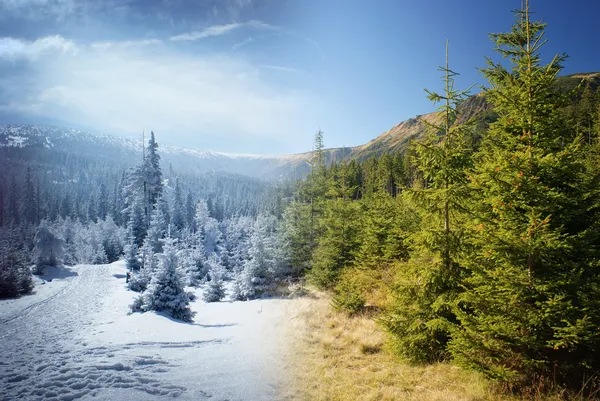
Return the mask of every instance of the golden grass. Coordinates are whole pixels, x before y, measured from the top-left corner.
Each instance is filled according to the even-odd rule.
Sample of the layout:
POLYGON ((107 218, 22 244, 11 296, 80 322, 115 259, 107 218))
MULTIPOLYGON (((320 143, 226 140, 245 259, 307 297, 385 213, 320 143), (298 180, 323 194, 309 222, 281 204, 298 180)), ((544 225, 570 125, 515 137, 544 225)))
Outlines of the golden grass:
POLYGON ((499 394, 488 381, 478 374, 443 363, 425 366, 414 366, 403 363, 386 349, 386 335, 374 321, 364 316, 351 317, 331 309, 328 294, 314 293, 315 297, 299 298, 290 303, 290 319, 285 337, 288 342, 286 357, 288 376, 282 399, 293 401, 384 400, 453 401, 458 400, 509 400, 514 398, 499 394))

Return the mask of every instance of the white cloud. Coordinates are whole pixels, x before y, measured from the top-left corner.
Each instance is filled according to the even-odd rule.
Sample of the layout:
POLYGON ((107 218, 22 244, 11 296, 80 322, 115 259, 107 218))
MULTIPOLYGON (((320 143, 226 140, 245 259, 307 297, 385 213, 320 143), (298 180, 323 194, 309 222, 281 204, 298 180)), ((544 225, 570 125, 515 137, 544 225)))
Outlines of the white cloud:
POLYGON ((159 39, 147 39, 143 40, 139 40, 117 41, 110 41, 98 42, 92 43, 91 47, 97 49, 105 49, 118 48, 116 47, 123 48, 127 48, 141 46, 159 45, 163 43, 163 41, 159 39))
MULTIPOLYGON (((57 58, 39 49, 72 49, 76 45, 64 40, 39 40, 24 46, 37 49, 35 54, 50 56, 29 65, 32 71, 26 78, 16 77, 0 83, 0 93, 17 93, 18 97, 0 104, 0 109, 28 112, 31 116, 45 117, 122 133, 137 134, 143 129, 159 131, 167 142, 196 146, 209 146, 217 150, 228 150, 232 144, 238 144, 236 151, 261 152, 256 143, 276 142, 288 146, 270 151, 290 151, 302 135, 312 130, 311 113, 313 102, 309 93, 294 87, 270 82, 260 66, 255 66, 242 59, 225 56, 189 54, 170 51, 167 46, 137 46, 140 41, 79 46, 76 52, 68 51, 65 57, 57 58), (27 89, 20 89, 20 79, 27 79, 27 89), (238 148, 248 142, 248 147, 238 148)), ((23 41, 18 41, 0 51, 0 55, 30 54, 31 50, 23 50, 23 41)))
POLYGON ((297 73, 306 74, 306 71, 299 69, 290 67, 274 65, 268 65, 264 64, 260 66, 263 68, 270 69, 278 71, 294 73, 297 73))
POLYGON ((0 0, 0 19, 3 17, 15 17, 26 18, 36 20, 50 16, 58 20, 62 20, 83 6, 80 2, 76 2, 76 0, 0 0))
POLYGON ((206 28, 200 31, 195 31, 169 37, 171 41, 193 41, 216 36, 220 36, 244 27, 250 27, 264 29, 277 29, 273 26, 259 21, 252 20, 244 23, 234 23, 223 25, 217 25, 206 28))
POLYGON ((73 41, 66 39, 59 35, 54 35, 41 38, 34 41, 29 41, 8 37, 0 38, 0 59, 16 60, 23 59, 36 59, 42 56, 50 53, 55 54, 58 52, 64 54, 76 52, 77 47, 73 41))
POLYGON ((244 40, 240 42, 235 44, 232 46, 232 50, 235 51, 244 46, 254 41, 255 40, 251 37, 249 37, 244 40))

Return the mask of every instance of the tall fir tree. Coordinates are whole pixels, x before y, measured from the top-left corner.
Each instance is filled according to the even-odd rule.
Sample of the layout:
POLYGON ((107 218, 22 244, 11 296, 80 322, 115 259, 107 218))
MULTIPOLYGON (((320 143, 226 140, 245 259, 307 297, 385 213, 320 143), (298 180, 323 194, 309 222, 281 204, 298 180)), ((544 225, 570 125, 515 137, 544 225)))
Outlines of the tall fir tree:
POLYGON ((479 370, 491 377, 512 383, 529 383, 534 376, 548 376, 557 381, 575 378, 579 386, 583 375, 599 371, 600 321, 597 224, 588 216, 590 205, 594 203, 585 185, 585 172, 581 137, 574 137, 572 128, 567 125, 560 112, 567 99, 553 90, 553 83, 566 56, 557 54, 547 65, 541 65, 540 50, 544 44, 544 23, 530 21, 529 1, 516 15, 516 21, 510 32, 491 35, 497 51, 510 62, 510 69, 489 59, 483 73, 490 83, 485 95, 498 115, 497 121, 491 124, 470 177, 473 196, 470 249, 464 262, 471 272, 457 306, 460 329, 453 333, 450 350, 456 361, 465 366, 479 370))
POLYGON ((396 335, 399 351, 411 360, 429 362, 443 359, 448 356, 446 348, 456 321, 453 310, 453 302, 460 291, 464 272, 458 261, 463 248, 463 211, 467 188, 466 170, 470 164, 472 151, 469 146, 472 127, 472 121, 458 122, 458 106, 468 95, 470 88, 463 91, 455 89, 454 78, 457 74, 450 69, 448 61, 448 42, 446 42, 446 65, 438 69, 443 73, 444 90, 442 94, 426 90, 428 97, 434 104, 441 103, 438 109, 438 121, 426 123, 430 131, 425 139, 414 144, 414 164, 425 184, 407 189, 403 195, 416 211, 420 219, 419 228, 410 238, 413 250, 408 263, 399 267, 398 279, 394 291, 395 299, 388 314, 383 320, 388 328, 396 335))

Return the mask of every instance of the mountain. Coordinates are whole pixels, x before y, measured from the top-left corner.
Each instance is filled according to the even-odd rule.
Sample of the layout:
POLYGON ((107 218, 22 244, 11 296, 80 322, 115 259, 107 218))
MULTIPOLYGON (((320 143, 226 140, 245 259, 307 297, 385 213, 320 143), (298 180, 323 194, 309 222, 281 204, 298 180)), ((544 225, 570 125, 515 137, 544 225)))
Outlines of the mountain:
MULTIPOLYGON (((58 152, 101 161, 126 167, 135 165, 142 157, 142 143, 141 139, 127 138, 82 131, 77 129, 43 125, 0 125, 0 148, 18 148, 22 150, 46 153, 58 152)), ((196 150, 161 144, 160 136, 157 136, 164 169, 172 168, 182 173, 202 173, 223 171, 230 173, 247 175, 253 177, 266 177, 284 163, 288 156, 277 156, 242 154, 234 154, 196 150)))
MULTIPOLYGON (((138 139, 119 137, 89 132, 83 130, 46 125, 0 125, 0 148, 13 147, 51 152, 59 150, 64 153, 127 166, 135 165, 141 158, 142 141, 138 139)), ((303 177, 309 170, 310 152, 288 155, 267 155, 235 154, 197 150, 161 144, 160 132, 157 137, 159 144, 164 169, 171 168, 183 173, 224 172, 247 175, 252 177, 274 179, 303 177)), ((398 124, 364 145, 349 147, 325 149, 326 163, 354 159, 361 160, 387 152, 402 152, 411 140, 421 138, 426 131, 429 123, 439 123, 442 117, 437 111, 411 118, 398 124)), ((459 119, 475 118, 478 133, 482 133, 487 125, 495 119, 495 114, 481 93, 470 97, 459 106, 459 119)), ((574 74, 557 78, 556 83, 557 90, 566 93, 574 90, 579 86, 589 85, 593 90, 600 86, 600 72, 574 74)))

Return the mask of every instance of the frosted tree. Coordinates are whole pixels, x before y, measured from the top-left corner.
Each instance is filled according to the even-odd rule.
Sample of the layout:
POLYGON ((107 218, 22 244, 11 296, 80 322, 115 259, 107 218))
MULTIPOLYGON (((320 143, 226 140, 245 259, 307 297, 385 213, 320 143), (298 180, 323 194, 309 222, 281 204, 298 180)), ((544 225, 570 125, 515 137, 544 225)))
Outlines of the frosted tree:
POLYGON ((202 241, 198 239, 197 232, 188 239, 190 243, 185 249, 183 253, 182 260, 183 269, 185 273, 187 281, 190 286, 196 286, 205 279, 207 273, 206 258, 202 241))
POLYGON ((58 237, 47 228, 43 226, 40 226, 37 231, 34 240, 35 246, 34 251, 36 263, 34 273, 37 274, 43 274, 44 268, 46 266, 57 266, 61 265, 64 252, 64 240, 58 237))
POLYGON ((162 183, 162 172, 160 166, 160 156, 158 152, 158 145, 155 139, 155 135, 153 131, 151 131, 150 136, 146 150, 146 155, 144 161, 144 167, 147 197, 149 205, 154 206, 162 193, 163 188, 162 183))
POLYGON ((109 211, 108 194, 107 188, 105 184, 101 183, 99 190, 98 200, 97 205, 97 213, 98 217, 102 220, 106 219, 109 211))
POLYGON ((254 224, 253 231, 250 238, 249 258, 244 264, 243 269, 234 281, 232 297, 238 300, 246 300, 254 298, 268 291, 271 279, 274 275, 275 265, 275 238, 274 234, 273 219, 259 214, 254 224))
POLYGON ((135 237, 135 234, 132 226, 129 226, 127 240, 125 247, 125 259, 128 270, 133 271, 139 270, 141 265, 138 257, 138 248, 135 237))
POLYGON ((31 271, 29 267, 29 254, 23 241, 18 234, 17 230, 0 228, 0 299, 14 297, 30 292, 33 288, 33 284, 31 276, 31 271))
POLYGON ((117 226, 111 216, 107 214, 106 220, 102 221, 102 220, 98 222, 102 245, 106 254, 108 264, 118 260, 124 249, 124 244, 126 237, 126 232, 125 228, 117 226))
POLYGON ((192 312, 189 306, 190 301, 188 293, 184 289, 183 283, 179 272, 177 251, 174 239, 169 237, 165 241, 163 252, 160 256, 160 265, 152 275, 150 283, 144 292, 134 303, 131 307, 132 311, 152 311, 165 312, 171 315, 173 318, 188 322, 193 321, 194 312, 192 312))
POLYGON ((197 204, 194 218, 195 226, 198 231, 202 229, 205 225, 207 221, 210 217, 209 209, 206 200, 200 200, 197 204))
POLYGON ((130 218, 128 225, 132 231, 137 248, 138 247, 142 246, 144 238, 145 238, 147 233, 147 229, 141 197, 136 197, 134 203, 131 208, 130 218))
POLYGON ((171 223, 174 229, 178 232, 184 228, 185 224, 185 220, 181 190, 179 183, 179 179, 177 179, 175 186, 173 202, 171 219, 171 223))
MULTIPOLYGON (((167 215, 165 215, 164 207, 157 207, 153 213, 150 221, 150 225, 148 229, 147 235, 144 241, 144 246, 147 242, 153 253, 158 253, 162 252, 162 244, 161 240, 164 238, 167 231, 168 225, 167 215)), ((159 200, 159 204, 163 201, 159 200)))
POLYGON ((224 237, 218 222, 215 218, 208 218, 206 221, 202 231, 204 235, 203 241, 206 254, 209 254, 214 252, 220 255, 224 248, 224 237))
POLYGON ((217 302, 222 300, 225 296, 224 281, 225 269, 218 257, 213 253, 207 258, 206 263, 208 267, 208 283, 203 294, 203 298, 205 302, 217 302))
POLYGON ((195 213, 196 211, 194 205, 193 197, 191 191, 188 192, 186 199, 184 212, 185 216, 185 224, 188 230, 192 232, 196 232, 195 221, 195 213))
POLYGON ((226 228, 226 242, 225 240, 226 253, 222 257, 227 259, 226 266, 233 271, 238 272, 242 269, 245 262, 249 257, 248 253, 250 245, 250 235, 252 231, 253 223, 253 219, 247 216, 241 216, 230 219, 225 222, 226 228))

